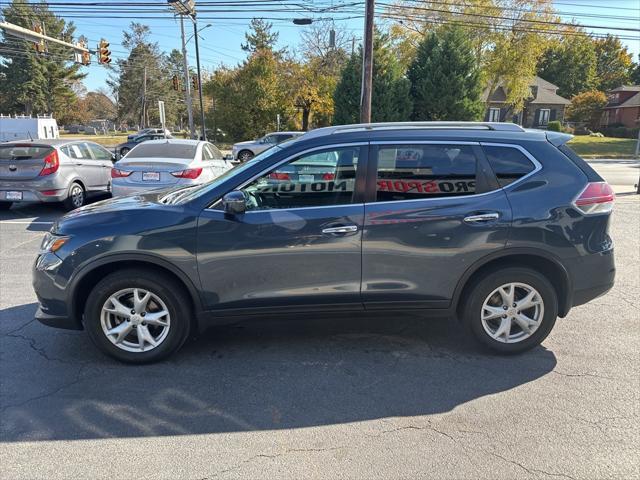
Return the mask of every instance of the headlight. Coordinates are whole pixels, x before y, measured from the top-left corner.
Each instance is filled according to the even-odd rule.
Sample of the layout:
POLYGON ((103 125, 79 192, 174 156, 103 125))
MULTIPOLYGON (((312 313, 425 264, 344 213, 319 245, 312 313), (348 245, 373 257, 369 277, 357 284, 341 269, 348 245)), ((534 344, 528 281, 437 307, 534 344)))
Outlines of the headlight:
POLYGON ((47 233, 44 238, 40 247, 40 253, 46 253, 48 252, 53 253, 60 249, 71 237, 63 236, 47 233))

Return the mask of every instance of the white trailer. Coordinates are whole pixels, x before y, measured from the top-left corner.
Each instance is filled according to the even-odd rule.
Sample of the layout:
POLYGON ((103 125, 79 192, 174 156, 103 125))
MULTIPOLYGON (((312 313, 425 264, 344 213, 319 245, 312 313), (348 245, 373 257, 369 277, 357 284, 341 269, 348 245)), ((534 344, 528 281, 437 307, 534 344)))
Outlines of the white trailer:
POLYGON ((57 123, 55 119, 49 116, 38 116, 36 119, 29 116, 19 116, 13 117, 0 115, 0 142, 19 140, 54 139, 59 138, 59 131, 57 123))

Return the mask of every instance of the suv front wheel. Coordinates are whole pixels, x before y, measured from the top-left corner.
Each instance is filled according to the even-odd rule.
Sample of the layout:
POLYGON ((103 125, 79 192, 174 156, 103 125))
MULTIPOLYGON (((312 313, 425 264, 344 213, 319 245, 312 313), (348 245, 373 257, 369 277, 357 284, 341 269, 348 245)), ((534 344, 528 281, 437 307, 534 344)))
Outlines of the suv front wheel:
POLYGON ((174 280, 162 274, 140 270, 124 270, 107 275, 94 287, 87 300, 84 319, 84 325, 91 339, 103 352, 121 361, 129 363, 147 363, 160 360, 175 352, 182 346, 188 335, 190 314, 188 300, 174 280))
POLYGON ((552 285, 545 276, 532 269, 512 267, 493 272, 475 283, 467 297, 463 312, 464 321, 479 341, 493 350, 502 353, 519 353, 530 349, 538 345, 547 337, 554 325, 557 317, 557 295, 552 285))

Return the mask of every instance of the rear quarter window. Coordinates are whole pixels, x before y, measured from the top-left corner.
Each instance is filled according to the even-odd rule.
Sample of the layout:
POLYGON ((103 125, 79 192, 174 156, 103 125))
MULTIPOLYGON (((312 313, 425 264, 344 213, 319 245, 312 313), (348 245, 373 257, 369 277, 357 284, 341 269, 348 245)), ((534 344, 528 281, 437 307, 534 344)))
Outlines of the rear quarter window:
POLYGON ((483 149, 498 181, 500 187, 504 187, 514 182, 535 170, 535 166, 529 158, 522 152, 518 149, 507 146, 483 146, 483 149))

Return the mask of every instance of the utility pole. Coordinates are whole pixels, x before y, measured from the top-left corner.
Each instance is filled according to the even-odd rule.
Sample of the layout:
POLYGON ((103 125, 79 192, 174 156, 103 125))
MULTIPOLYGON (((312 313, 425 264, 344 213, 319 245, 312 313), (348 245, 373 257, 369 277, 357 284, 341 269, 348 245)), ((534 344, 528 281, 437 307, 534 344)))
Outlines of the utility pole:
POLYGON ((371 118, 372 81, 373 61, 373 40, 374 12, 375 4, 374 0, 366 0, 365 21, 364 44, 362 72, 361 101, 361 106, 360 123, 371 123, 371 118))
POLYGON ((182 49, 184 72, 184 78, 186 102, 188 114, 188 121, 191 139, 195 138, 195 129, 193 117, 193 113, 190 80, 186 47, 184 24, 184 17, 180 14, 180 19, 182 43, 182 49))
POLYGON ((195 11, 192 16, 194 30, 197 66, 198 86, 200 104, 201 122, 201 140, 206 141, 207 139, 206 134, 205 117, 203 97, 202 86, 201 67, 200 63, 199 46, 198 34, 196 16, 195 11))
POLYGON ((142 129, 146 128, 146 109, 147 97, 146 92, 147 94, 147 68, 145 64, 143 72, 143 83, 142 104, 141 127, 142 129))

